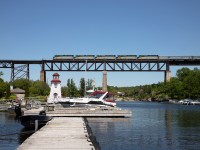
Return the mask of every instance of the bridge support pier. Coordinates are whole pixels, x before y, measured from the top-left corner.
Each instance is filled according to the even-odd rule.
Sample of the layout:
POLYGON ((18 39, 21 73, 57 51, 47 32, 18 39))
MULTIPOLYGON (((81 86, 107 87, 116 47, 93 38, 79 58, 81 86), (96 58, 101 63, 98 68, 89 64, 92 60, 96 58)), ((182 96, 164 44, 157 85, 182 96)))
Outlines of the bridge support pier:
POLYGON ((103 76, 102 85, 102 89, 103 91, 107 91, 107 71, 103 71, 103 76))
POLYGON ((43 70, 41 70, 40 73, 40 81, 46 82, 46 72, 43 70))
POLYGON ((165 82, 166 82, 170 81, 171 77, 171 71, 165 71, 165 82))

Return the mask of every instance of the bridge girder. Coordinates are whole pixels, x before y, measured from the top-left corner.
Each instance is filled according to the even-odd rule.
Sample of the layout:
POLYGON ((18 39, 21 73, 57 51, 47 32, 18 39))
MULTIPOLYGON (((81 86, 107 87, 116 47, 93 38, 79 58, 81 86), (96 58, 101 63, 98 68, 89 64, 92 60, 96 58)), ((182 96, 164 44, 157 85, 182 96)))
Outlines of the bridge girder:
POLYGON ((178 59, 150 60, 145 59, 137 60, 89 60, 82 59, 78 60, 0 60, 0 68, 11 68, 11 81, 12 83, 15 79, 24 78, 29 79, 29 65, 37 64, 41 65, 41 71, 44 72, 44 82, 45 80, 45 72, 48 71, 111 71, 115 72, 120 71, 135 72, 139 71, 148 72, 160 72, 158 71, 165 72, 166 76, 167 74, 170 70, 170 66, 200 66, 200 59, 178 59))
POLYGON ((89 61, 85 62, 45 62, 43 67, 44 71, 166 71, 166 62, 106 62, 108 61, 102 62, 92 62, 89 61))

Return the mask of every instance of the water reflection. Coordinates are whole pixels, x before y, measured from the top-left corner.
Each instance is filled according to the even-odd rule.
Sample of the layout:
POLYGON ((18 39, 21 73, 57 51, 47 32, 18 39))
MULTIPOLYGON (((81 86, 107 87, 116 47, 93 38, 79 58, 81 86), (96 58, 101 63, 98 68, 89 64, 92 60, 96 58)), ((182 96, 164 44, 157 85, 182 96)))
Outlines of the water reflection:
MULTIPOLYGON (((200 106, 188 106, 168 104, 154 103, 130 102, 121 102, 117 105, 124 109, 128 109, 132 111, 132 118, 87 118, 93 133, 102 150, 130 150, 134 149, 139 150, 147 150, 151 149, 166 150, 196 150, 200 145, 200 106)), ((1 135, 11 133, 19 133, 12 136, 0 137, 0 149, 16 149, 25 139, 31 135, 31 133, 28 133, 18 121, 14 119, 15 116, 0 112, 0 127, 1 135)))
POLYGON ((200 115, 199 111, 179 111, 177 115, 178 125, 181 127, 196 127, 200 126, 200 115))
POLYGON ((31 133, 23 128, 23 127, 20 123, 19 118, 16 118, 16 116, 7 112, 0 112, 0 149, 5 150, 11 150, 15 149, 27 138, 33 133, 31 131, 31 133))
POLYGON ((196 146, 200 146, 200 131, 199 127, 200 123, 200 112, 199 107, 191 106, 184 106, 168 104, 151 103, 131 102, 122 102, 117 104, 124 109, 128 109, 132 111, 132 118, 104 118, 88 119, 89 123, 100 145, 103 150, 120 149, 126 150, 133 149, 139 150, 160 149, 175 149, 179 150, 186 149, 196 149, 196 146))
POLYGON ((20 132, 18 137, 19 141, 19 145, 23 143, 28 137, 32 135, 35 131, 30 131, 24 128, 22 128, 20 132))

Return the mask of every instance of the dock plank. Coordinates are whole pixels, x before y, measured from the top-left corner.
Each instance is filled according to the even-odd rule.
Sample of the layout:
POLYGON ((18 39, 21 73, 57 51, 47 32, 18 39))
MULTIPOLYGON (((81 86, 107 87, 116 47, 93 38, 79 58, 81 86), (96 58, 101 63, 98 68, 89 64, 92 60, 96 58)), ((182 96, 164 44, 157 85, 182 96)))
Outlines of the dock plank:
POLYGON ((95 149, 92 143, 88 138, 88 134, 87 129, 82 118, 78 117, 55 117, 46 125, 32 135, 20 145, 17 149, 18 150, 33 150, 38 149, 36 150, 49 149, 65 149, 65 150, 69 149, 73 150, 74 149, 78 149, 82 150, 86 149, 89 150, 93 150, 95 149))
POLYGON ((45 113, 49 116, 54 116, 71 117, 131 117, 132 115, 132 113, 130 111, 126 110, 117 109, 105 110, 97 109, 93 110, 81 109, 83 110, 74 109, 76 110, 70 109, 64 109, 60 110, 48 111, 45 113))
MULTIPOLYGON (((132 116, 132 112, 128 110, 124 110, 117 108, 111 108, 106 110, 97 108, 88 109, 86 108, 56 108, 52 111, 50 111, 46 110, 46 115, 48 116, 59 117, 130 117, 132 116)), ((24 110, 24 115, 38 115, 40 111, 41 111, 45 110, 42 106, 41 108, 37 109, 24 110)))
POLYGON ((43 111, 45 109, 42 107, 37 108, 39 109, 34 109, 26 110, 28 109, 23 109, 23 113, 25 113, 22 115, 37 115, 41 112, 39 111, 43 111))

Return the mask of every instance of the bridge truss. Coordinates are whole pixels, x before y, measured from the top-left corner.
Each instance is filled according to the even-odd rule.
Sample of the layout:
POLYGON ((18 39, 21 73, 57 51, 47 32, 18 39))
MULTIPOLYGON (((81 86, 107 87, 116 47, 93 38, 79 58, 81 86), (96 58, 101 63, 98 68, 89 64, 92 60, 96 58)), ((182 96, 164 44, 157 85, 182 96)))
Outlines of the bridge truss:
POLYGON ((43 70, 48 71, 166 71, 167 69, 167 62, 145 61, 147 62, 139 61, 135 62, 129 61, 91 61, 85 60, 87 61, 70 61, 66 62, 62 61, 58 62, 58 61, 53 62, 51 61, 45 61, 43 64, 43 70))
POLYGON ((46 81, 46 77, 45 72, 48 71, 96 71, 111 71, 115 72, 120 71, 125 72, 123 71, 132 72, 138 72, 136 71, 143 72, 147 71, 152 72, 165 72, 166 76, 169 71, 170 73, 170 66, 190 66, 194 65, 199 66, 200 64, 200 59, 175 59, 149 60, 145 59, 137 60, 91 60, 82 59, 78 60, 0 60, 0 68, 11 68, 11 83, 15 80, 20 78, 24 78, 29 79, 29 65, 33 65, 37 64, 41 65, 41 72, 43 72, 43 77, 45 82, 46 81))

